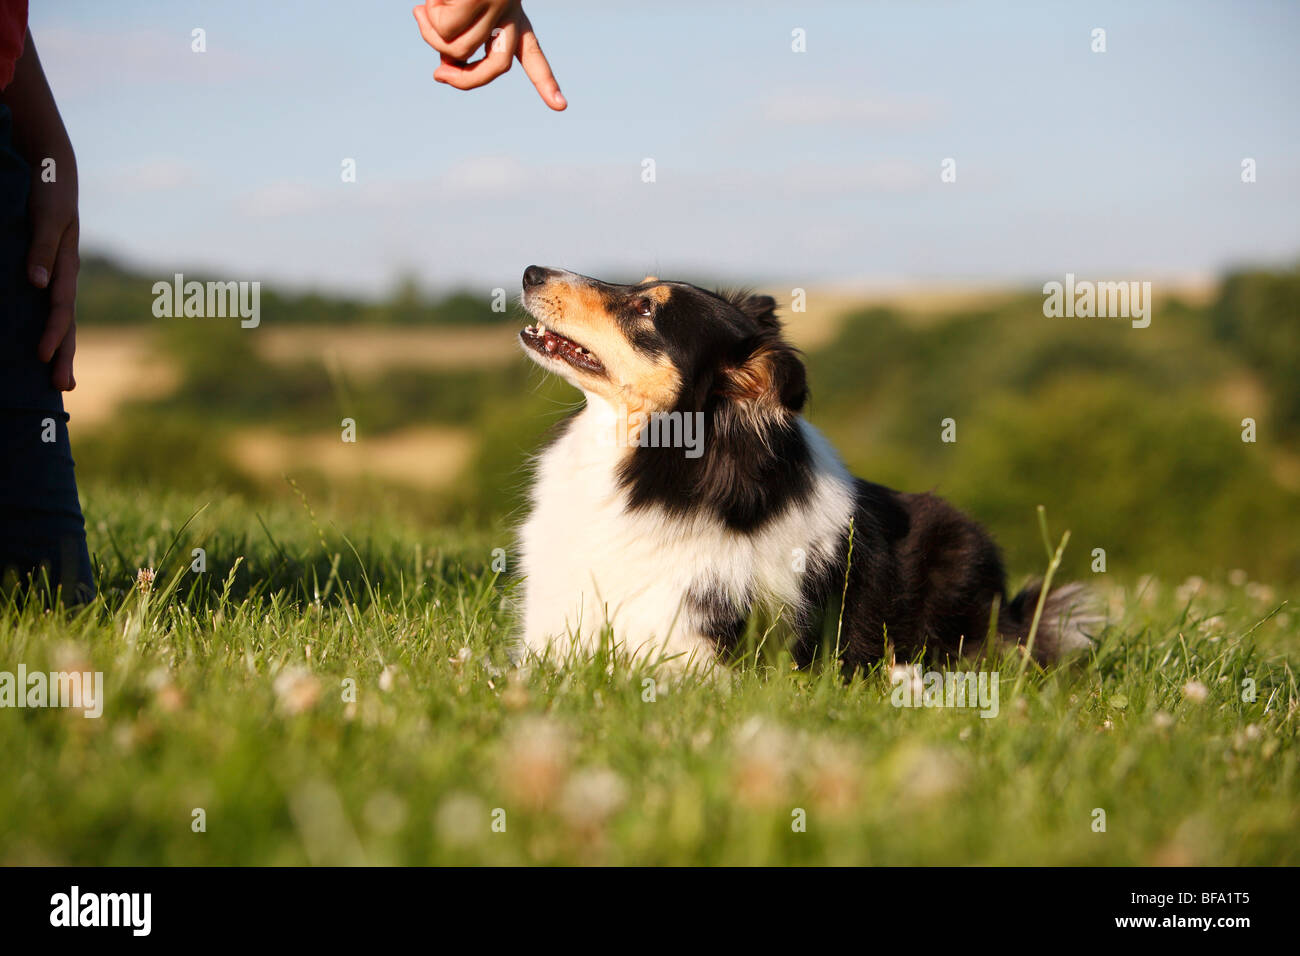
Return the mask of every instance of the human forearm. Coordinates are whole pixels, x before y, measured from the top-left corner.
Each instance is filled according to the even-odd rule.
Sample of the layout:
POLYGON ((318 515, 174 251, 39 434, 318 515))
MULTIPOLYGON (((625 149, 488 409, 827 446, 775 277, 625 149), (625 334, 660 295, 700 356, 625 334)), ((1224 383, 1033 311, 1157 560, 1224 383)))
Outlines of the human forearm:
POLYGON ((49 314, 37 350, 39 361, 51 363, 52 383, 61 390, 74 388, 73 357, 75 350, 75 302, 79 260, 78 184, 75 157, 67 133, 43 71, 29 30, 22 56, 16 64, 14 78, 0 97, 13 114, 13 144, 32 167, 31 186, 26 209, 31 231, 26 267, 29 282, 41 289, 49 289, 49 314))
POLYGON ((0 99, 13 113, 14 145, 29 163, 37 167, 48 158, 55 160, 57 175, 74 182, 76 173, 75 156, 65 127, 42 68, 30 30, 26 36, 23 54, 16 64, 13 81, 0 93, 0 99))

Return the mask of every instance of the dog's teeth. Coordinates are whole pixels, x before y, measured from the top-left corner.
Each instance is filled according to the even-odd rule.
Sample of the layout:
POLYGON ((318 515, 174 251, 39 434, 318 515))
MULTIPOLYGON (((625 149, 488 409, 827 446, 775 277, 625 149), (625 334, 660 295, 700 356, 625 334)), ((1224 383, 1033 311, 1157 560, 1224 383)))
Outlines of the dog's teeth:
POLYGON ((546 330, 544 324, 538 321, 536 328, 538 334, 545 334, 546 330))

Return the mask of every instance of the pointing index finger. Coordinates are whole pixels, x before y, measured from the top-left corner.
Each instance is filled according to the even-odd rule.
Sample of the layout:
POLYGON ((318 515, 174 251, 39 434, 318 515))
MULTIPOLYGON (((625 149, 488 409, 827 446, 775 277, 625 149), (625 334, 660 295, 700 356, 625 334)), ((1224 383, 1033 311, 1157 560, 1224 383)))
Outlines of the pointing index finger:
POLYGON ((567 107, 567 101, 560 89, 542 49, 527 15, 520 11, 519 23, 521 32, 517 55, 522 67, 546 104, 553 110, 562 111, 567 107))

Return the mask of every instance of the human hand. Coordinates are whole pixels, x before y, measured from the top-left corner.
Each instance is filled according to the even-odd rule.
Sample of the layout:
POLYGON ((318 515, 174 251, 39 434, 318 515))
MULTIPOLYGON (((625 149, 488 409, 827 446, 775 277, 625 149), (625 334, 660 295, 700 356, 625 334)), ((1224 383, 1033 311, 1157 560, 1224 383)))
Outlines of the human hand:
POLYGON ((75 161, 69 148, 67 156, 55 158, 56 179, 43 182, 40 165, 34 167, 28 210, 32 233, 27 262, 28 279, 34 286, 50 289, 50 312, 38 346, 38 357, 42 363, 53 361, 52 381, 57 390, 68 391, 74 390, 73 360, 75 349, 75 302, 79 264, 78 188, 75 161))
POLYGON ((558 111, 565 109, 567 104, 519 0, 428 0, 412 10, 422 36, 441 56, 441 63, 434 75, 435 80, 462 90, 479 88, 507 72, 516 57, 548 107, 558 111), (466 60, 485 43, 487 47, 484 57, 471 63, 466 60))

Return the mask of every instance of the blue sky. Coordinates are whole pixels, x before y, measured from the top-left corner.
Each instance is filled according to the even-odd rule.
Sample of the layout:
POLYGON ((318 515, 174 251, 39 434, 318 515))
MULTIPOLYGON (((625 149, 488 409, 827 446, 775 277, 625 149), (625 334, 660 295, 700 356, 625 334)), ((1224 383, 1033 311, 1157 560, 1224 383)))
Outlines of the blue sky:
POLYGON ((885 280, 1042 281, 1065 274, 1136 279, 1212 273, 1237 262, 1282 263, 1300 257, 1300 4, 1290 2, 1002 3, 548 2, 525 3, 571 107, 560 115, 545 108, 518 67, 485 89, 463 94, 432 82, 437 57, 419 38, 408 1, 64 0, 33 4, 32 30, 79 154, 84 245, 166 277, 176 270, 372 294, 410 273, 427 287, 516 285, 523 266, 536 261, 615 279, 660 274, 802 284, 885 280), (1242 157, 1257 160, 1258 183, 1240 183, 1242 157), (357 183, 339 180, 344 157, 357 159, 357 183), (206 29, 207 53, 189 51, 193 28, 206 29), (1107 30, 1107 53, 1089 50, 1094 27, 1107 30), (940 182, 940 163, 955 158, 957 182, 940 182), (794 28, 806 30, 807 53, 790 51, 794 28), (656 162, 657 182, 641 182, 642 159, 656 162))

